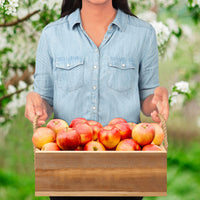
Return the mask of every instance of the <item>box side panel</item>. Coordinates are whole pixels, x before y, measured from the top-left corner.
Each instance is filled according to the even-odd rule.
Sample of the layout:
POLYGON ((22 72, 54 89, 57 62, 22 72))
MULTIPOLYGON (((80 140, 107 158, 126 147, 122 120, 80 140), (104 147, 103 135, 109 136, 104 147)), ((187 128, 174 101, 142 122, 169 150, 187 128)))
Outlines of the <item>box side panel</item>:
POLYGON ((139 154, 117 154, 112 154, 62 154, 55 154, 46 156, 42 154, 36 155, 35 178, 35 189, 36 195, 43 196, 61 196, 65 195, 74 196, 165 196, 167 188, 167 171, 166 154, 155 154, 151 153, 139 154))
POLYGON ((118 152, 108 152, 104 153, 98 152, 99 153, 84 152, 74 153, 76 152, 48 153, 37 153, 36 151, 35 158, 35 169, 60 169, 75 168, 73 169, 80 168, 85 169, 92 168, 117 168, 115 167, 122 168, 144 168, 142 167, 149 168, 166 168, 166 158, 167 154, 164 152, 118 152))

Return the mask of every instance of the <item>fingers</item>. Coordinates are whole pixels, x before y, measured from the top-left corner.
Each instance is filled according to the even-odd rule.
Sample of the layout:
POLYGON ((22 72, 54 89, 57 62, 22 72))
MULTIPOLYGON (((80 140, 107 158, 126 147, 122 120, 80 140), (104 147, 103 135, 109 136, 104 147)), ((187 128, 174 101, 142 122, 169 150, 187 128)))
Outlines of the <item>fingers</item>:
MULTIPOLYGON (((156 105, 157 109, 160 114, 162 114, 166 121, 167 121, 167 120, 169 116, 169 107, 168 96, 168 92, 166 88, 162 87, 157 87, 155 90, 154 95, 152 100, 152 104, 155 105, 156 105)), ((155 122, 160 122, 160 118, 158 121, 159 116, 158 118, 158 113, 153 111, 151 114, 152 118, 155 122)))
POLYGON ((47 118, 48 117, 45 105, 44 104, 42 99, 39 94, 35 93, 31 93, 27 95, 27 98, 25 112, 25 117, 31 121, 33 123, 35 116, 37 115, 39 116, 37 122, 37 126, 41 126, 41 125, 45 124, 45 121, 47 118))
POLYGON ((158 112, 154 110, 151 114, 152 120, 155 122, 160 123, 160 118, 158 116, 158 112))

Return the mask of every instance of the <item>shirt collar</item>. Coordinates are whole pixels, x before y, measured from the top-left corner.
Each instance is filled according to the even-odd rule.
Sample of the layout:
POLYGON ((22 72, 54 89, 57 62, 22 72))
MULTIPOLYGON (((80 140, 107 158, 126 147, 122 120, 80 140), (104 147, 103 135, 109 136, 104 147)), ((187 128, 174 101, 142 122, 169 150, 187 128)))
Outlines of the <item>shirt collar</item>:
MULTIPOLYGON (((121 31, 124 31, 126 27, 128 18, 128 15, 124 13, 124 12, 119 9, 118 8, 116 16, 112 23, 110 24, 113 24, 117 26, 121 31)), ((76 9, 73 13, 71 13, 68 17, 69 24, 71 29, 73 29, 76 24, 80 24, 82 23, 81 20, 80 13, 80 9, 76 9)))
POLYGON ((76 24, 81 24, 82 22, 81 23, 80 11, 81 10, 77 9, 69 15, 68 18, 70 28, 73 29, 76 24))
POLYGON ((119 9, 118 8, 116 16, 113 22, 111 23, 117 26, 121 31, 124 31, 126 27, 128 18, 128 15, 124 13, 124 12, 119 9))

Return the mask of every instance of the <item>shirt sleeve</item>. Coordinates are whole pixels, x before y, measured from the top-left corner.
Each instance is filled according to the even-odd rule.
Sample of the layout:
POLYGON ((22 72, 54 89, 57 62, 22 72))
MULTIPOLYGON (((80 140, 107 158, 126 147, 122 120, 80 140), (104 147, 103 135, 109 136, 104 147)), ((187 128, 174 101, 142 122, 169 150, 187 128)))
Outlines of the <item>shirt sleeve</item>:
POLYGON ((34 77, 34 91, 40 94, 40 96, 48 102, 51 107, 53 104, 53 82, 52 67, 53 69, 52 58, 50 52, 49 46, 47 41, 47 37, 45 31, 43 30, 38 46, 36 56, 36 67, 34 77))
POLYGON ((159 55, 158 51, 157 40, 155 31, 153 27, 151 27, 151 29, 147 32, 146 37, 144 43, 144 51, 143 49, 144 54, 143 55, 140 63, 139 78, 139 86, 140 100, 144 100, 145 99, 150 95, 154 93, 155 88, 159 86, 159 55))

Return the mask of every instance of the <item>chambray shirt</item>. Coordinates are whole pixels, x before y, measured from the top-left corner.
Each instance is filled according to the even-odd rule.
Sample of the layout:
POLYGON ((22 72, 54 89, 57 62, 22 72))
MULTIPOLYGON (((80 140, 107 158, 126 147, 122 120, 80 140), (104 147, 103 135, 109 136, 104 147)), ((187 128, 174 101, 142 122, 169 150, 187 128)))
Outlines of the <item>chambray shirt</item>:
POLYGON ((120 10, 118 10, 115 18, 108 28, 101 45, 97 47, 84 30, 81 23, 80 10, 78 9, 73 13, 47 25, 43 30, 39 43, 36 56, 36 70, 34 76, 34 91, 38 93, 53 107, 54 113, 54 118, 65 119, 69 124, 74 118, 83 117, 89 120, 95 120, 105 125, 113 118, 120 117, 125 119, 130 122, 140 123, 140 101, 154 93, 154 89, 159 86, 158 57, 158 53, 156 36, 154 28, 150 24, 132 16, 127 15, 120 10))

